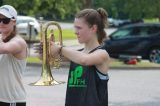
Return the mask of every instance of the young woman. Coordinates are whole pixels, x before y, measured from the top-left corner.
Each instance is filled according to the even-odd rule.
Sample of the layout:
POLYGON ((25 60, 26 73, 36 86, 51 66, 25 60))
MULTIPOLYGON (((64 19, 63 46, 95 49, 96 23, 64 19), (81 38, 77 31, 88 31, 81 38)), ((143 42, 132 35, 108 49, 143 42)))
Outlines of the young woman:
POLYGON ((76 16, 74 21, 75 33, 79 42, 84 44, 84 48, 82 50, 76 51, 66 47, 63 47, 56 45, 52 42, 51 47, 52 55, 54 56, 60 53, 62 55, 71 61, 69 72, 66 96, 65 106, 108 106, 108 88, 107 84, 109 79, 108 75, 109 61, 110 59, 108 54, 103 48, 102 42, 106 36, 106 34, 104 29, 106 26, 107 22, 107 14, 105 10, 101 8, 100 8, 96 10, 92 9, 85 9, 79 12, 76 16))
POLYGON ((0 93, 0 106, 26 106, 26 93, 23 85, 22 78, 22 73, 25 69, 26 65, 27 49, 27 45, 26 43, 20 36, 16 35, 16 23, 17 13, 13 6, 7 5, 5 5, 0 7, 0 50, 0 93))
MULTIPOLYGON (((108 76, 109 62, 110 59, 108 53, 103 49, 103 45, 102 43, 103 41, 106 37, 106 33, 104 29, 106 26, 107 22, 107 14, 105 10, 101 8, 100 8, 96 10, 92 9, 85 9, 79 12, 76 16, 74 21, 75 33, 79 42, 84 44, 84 48, 80 50, 76 51, 66 47, 62 47, 58 45, 56 45, 52 40, 51 43, 51 52, 53 57, 58 55, 60 54, 62 55, 71 61, 69 72, 67 87, 66 96, 65 106, 108 106, 108 85, 107 85, 109 78, 108 76)), ((35 46, 35 49, 39 49, 40 55, 42 52, 42 44, 35 46)))

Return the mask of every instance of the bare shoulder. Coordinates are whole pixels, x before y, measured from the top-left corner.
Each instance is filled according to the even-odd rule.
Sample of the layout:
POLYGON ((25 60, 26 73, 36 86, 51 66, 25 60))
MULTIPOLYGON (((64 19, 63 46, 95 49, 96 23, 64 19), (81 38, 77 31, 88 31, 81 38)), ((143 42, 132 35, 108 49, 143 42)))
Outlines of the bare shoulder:
POLYGON ((11 41, 14 46, 14 48, 13 46, 14 50, 11 50, 13 55, 17 58, 19 59, 23 59, 26 58, 27 54, 26 55, 27 51, 26 52, 27 49, 27 45, 25 41, 22 37, 18 36, 15 37, 11 40, 13 41, 11 41))
POLYGON ((99 50, 94 51, 98 53, 98 57, 97 61, 99 58, 100 64, 97 64, 96 66, 99 71, 105 74, 108 72, 109 65, 110 61, 110 59, 109 55, 107 51, 103 49, 97 49, 99 50))
POLYGON ((13 38, 11 42, 13 42, 19 45, 20 46, 26 47, 27 45, 26 41, 20 36, 18 34, 17 36, 13 38))
POLYGON ((107 51, 103 49, 99 49, 95 51, 94 54, 97 60, 99 60, 97 59, 101 60, 102 64, 104 61, 109 62, 110 61, 110 57, 107 51))
POLYGON ((109 59, 109 55, 107 51, 103 49, 99 49, 94 52, 100 54, 100 57, 101 55, 103 59, 104 58, 109 59))

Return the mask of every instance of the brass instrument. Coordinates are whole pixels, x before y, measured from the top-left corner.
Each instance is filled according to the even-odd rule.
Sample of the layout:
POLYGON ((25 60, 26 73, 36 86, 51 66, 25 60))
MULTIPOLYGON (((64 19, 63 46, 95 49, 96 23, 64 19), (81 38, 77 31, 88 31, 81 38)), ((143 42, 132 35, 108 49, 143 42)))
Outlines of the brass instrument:
POLYGON ((49 40, 51 36, 55 38, 54 33, 53 35, 53 30, 55 29, 52 29, 50 34, 48 34, 49 30, 48 32, 49 27, 53 26, 51 27, 56 26, 58 28, 59 32, 59 43, 62 47, 63 44, 62 39, 62 32, 61 28, 59 24, 53 21, 46 23, 44 30, 43 32, 42 25, 41 26, 41 38, 43 45, 42 61, 42 69, 41 76, 40 80, 36 81, 38 82, 32 83, 32 85, 43 86, 57 85, 58 84, 65 83, 63 82, 59 82, 54 79, 52 75, 51 69, 51 65, 53 65, 54 68, 59 68, 60 66, 61 58, 60 56, 52 57, 51 58, 50 49, 50 42, 49 40))

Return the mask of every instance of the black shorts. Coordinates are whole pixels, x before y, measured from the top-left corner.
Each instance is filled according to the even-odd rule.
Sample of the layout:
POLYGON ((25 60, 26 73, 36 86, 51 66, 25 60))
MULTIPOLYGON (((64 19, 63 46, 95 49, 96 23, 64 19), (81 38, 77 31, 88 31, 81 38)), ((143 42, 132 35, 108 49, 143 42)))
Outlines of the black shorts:
POLYGON ((10 103, 0 102, 0 106, 26 106, 26 102, 14 103, 10 103))

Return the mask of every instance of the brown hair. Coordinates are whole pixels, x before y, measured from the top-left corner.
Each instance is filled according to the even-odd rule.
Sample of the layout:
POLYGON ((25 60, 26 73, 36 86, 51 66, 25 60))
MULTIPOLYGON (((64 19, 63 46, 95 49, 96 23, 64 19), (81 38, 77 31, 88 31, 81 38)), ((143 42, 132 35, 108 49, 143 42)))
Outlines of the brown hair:
POLYGON ((12 38, 16 36, 16 31, 17 33, 16 27, 15 25, 13 30, 7 38, 3 39, 3 42, 7 42, 11 40, 12 38))
POLYGON ((98 8, 97 10, 91 9, 85 9, 81 11, 77 14, 76 15, 75 17, 78 18, 84 18, 84 19, 87 23, 89 27, 92 27, 93 25, 97 25, 97 32, 98 42, 101 44, 106 37, 106 33, 104 29, 104 28, 108 26, 107 18, 108 16, 107 12, 102 8, 98 8))

